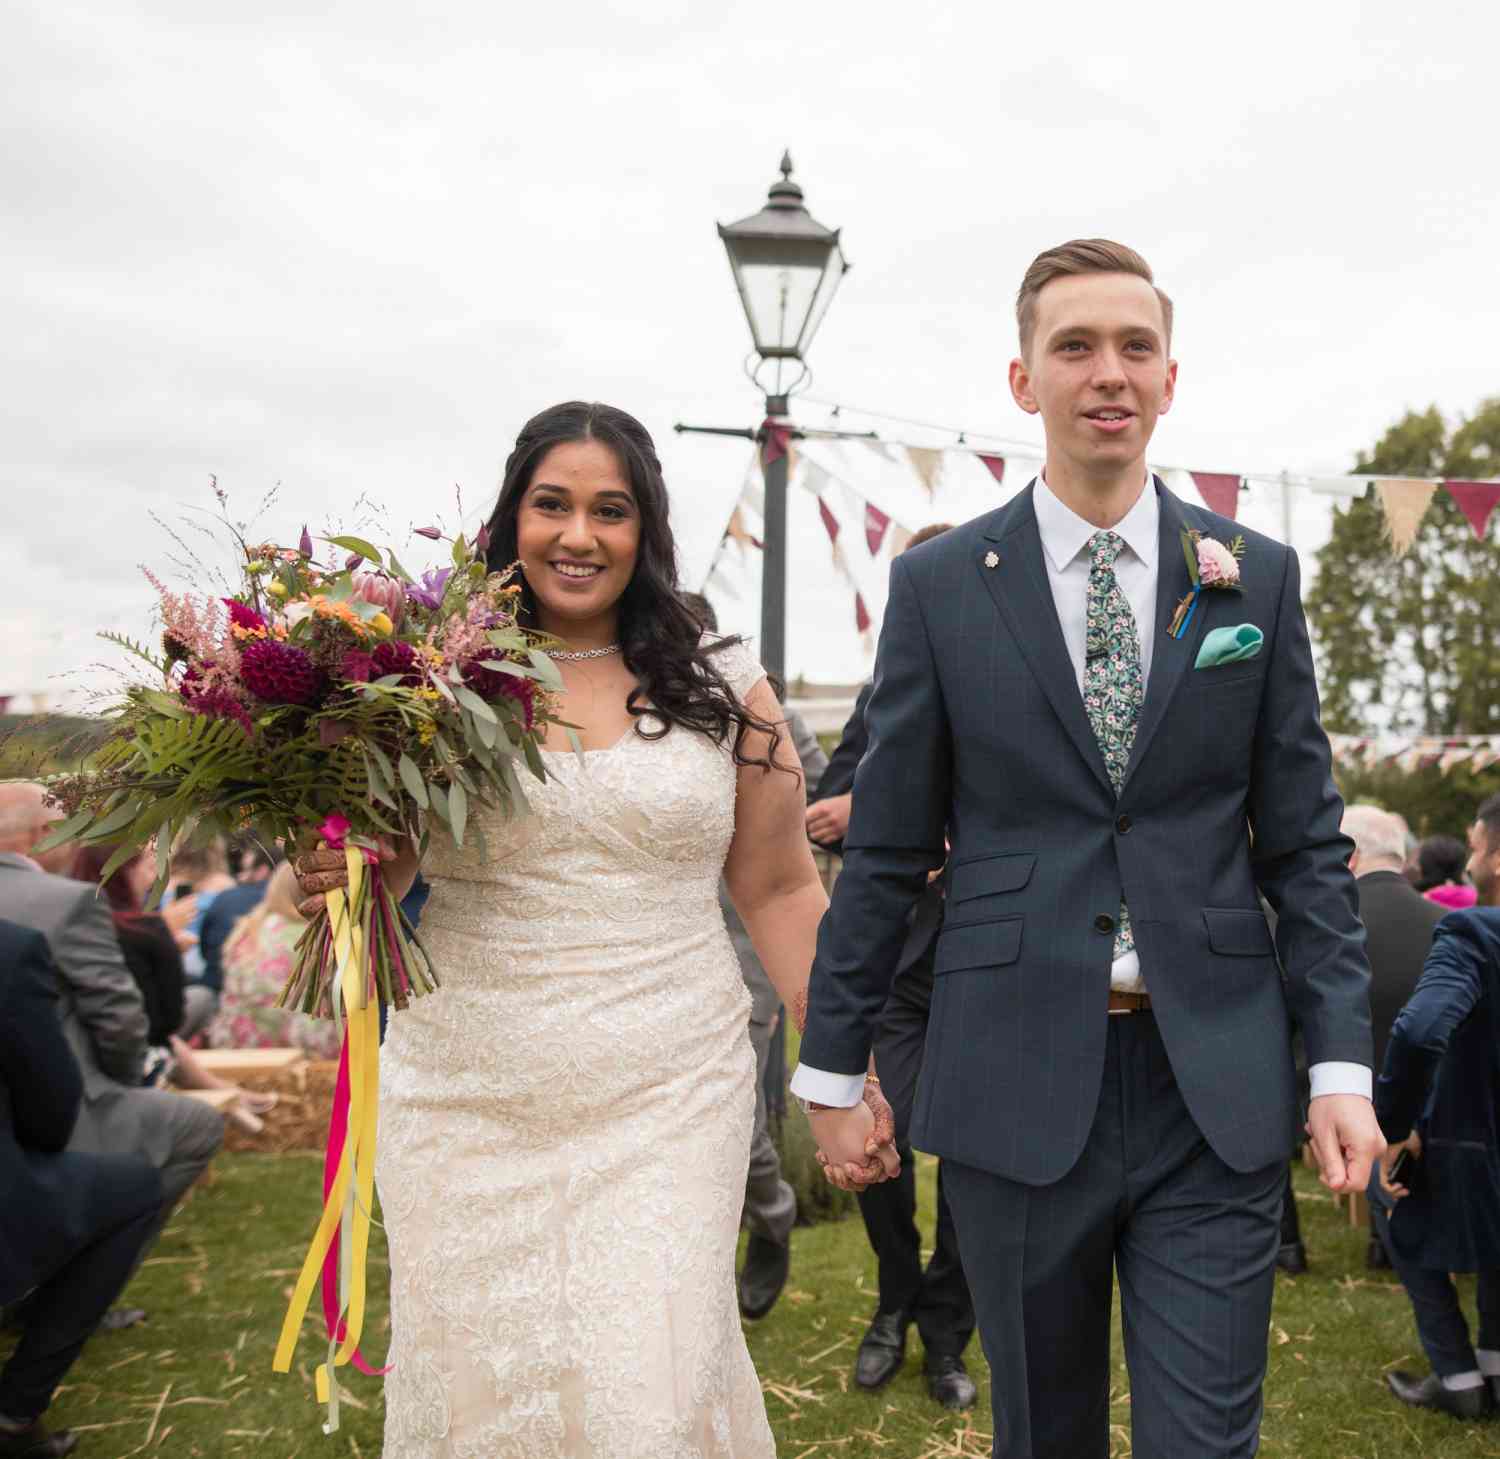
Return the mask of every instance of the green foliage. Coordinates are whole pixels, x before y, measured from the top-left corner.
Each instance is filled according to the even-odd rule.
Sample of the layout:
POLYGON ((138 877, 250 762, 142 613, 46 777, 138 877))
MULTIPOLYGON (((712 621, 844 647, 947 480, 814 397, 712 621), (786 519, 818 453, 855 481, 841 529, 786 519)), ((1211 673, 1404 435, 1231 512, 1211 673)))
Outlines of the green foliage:
POLYGON ((1346 804, 1370 803, 1404 816, 1414 834, 1421 838, 1440 833, 1463 838, 1480 803, 1491 794, 1500 793, 1500 764, 1476 774, 1461 765, 1444 774, 1435 766, 1409 773, 1392 764, 1368 768, 1337 767, 1337 780, 1346 804))
MULTIPOLYGON (((1492 519, 1486 539, 1479 542, 1459 508, 1441 490, 1434 498, 1408 554, 1393 559, 1380 506, 1371 494, 1336 511, 1331 539, 1318 554, 1318 576, 1306 597, 1319 668, 1324 723, 1331 731, 1358 734, 1383 730, 1453 735, 1500 731, 1500 655, 1496 651, 1496 628, 1500 621, 1500 545, 1492 519)), ((1500 472, 1500 399, 1485 400, 1473 417, 1450 429, 1436 407, 1404 416, 1354 468, 1360 473, 1482 479, 1500 472)))

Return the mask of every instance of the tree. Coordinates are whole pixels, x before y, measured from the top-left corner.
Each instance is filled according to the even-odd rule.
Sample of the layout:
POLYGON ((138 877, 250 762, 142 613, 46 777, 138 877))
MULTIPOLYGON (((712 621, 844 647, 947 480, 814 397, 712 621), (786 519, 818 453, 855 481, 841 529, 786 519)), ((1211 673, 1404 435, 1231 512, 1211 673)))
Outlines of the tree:
MULTIPOLYGON (((1407 555, 1392 558, 1381 509, 1372 492, 1335 512, 1331 538, 1318 554, 1318 575, 1308 594, 1307 607, 1320 673, 1324 723, 1330 731, 1359 734, 1383 731, 1460 735, 1500 732, 1500 657, 1495 648, 1500 619, 1500 544, 1492 520, 1484 541, 1477 540, 1459 508, 1441 490, 1434 498, 1407 555)), ((1436 407, 1407 415, 1388 430, 1371 453, 1356 462, 1356 474, 1485 479, 1500 472, 1500 396, 1483 402, 1474 416, 1451 430, 1436 407)))

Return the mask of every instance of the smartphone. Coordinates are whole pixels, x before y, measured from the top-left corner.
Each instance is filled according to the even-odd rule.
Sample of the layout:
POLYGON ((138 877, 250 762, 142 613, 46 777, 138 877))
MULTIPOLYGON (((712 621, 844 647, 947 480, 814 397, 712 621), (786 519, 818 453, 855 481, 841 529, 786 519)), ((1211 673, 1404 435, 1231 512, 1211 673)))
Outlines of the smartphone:
POLYGON ((1388 1174, 1387 1179, 1391 1185, 1404 1185, 1411 1172, 1413 1158, 1411 1150, 1408 1148, 1401 1151, 1388 1174))

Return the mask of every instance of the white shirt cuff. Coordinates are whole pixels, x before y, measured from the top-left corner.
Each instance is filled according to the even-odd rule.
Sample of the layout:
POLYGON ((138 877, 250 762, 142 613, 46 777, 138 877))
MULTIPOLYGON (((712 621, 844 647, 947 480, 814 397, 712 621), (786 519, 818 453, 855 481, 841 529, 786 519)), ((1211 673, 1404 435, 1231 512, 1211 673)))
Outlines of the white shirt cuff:
POLYGON ((794 1095, 812 1102, 842 1108, 849 1108, 859 1103, 862 1097, 865 1083, 865 1074, 850 1075, 827 1072, 799 1063, 790 1081, 790 1090, 794 1095))
POLYGON ((1359 1064, 1333 1061, 1313 1064, 1309 1071, 1311 1098, 1340 1094, 1357 1095, 1368 1099, 1372 1098, 1373 1074, 1370 1068, 1359 1064))

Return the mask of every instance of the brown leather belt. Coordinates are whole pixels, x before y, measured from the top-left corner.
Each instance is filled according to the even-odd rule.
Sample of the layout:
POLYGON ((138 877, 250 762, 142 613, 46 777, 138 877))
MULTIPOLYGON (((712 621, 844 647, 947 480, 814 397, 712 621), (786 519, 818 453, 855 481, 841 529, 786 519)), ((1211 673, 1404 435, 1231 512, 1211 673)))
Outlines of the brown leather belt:
POLYGON ((1108 1011, 1111 1015, 1147 1012, 1151 1010, 1151 999, 1149 993, 1131 993, 1111 990, 1108 1000, 1108 1011))

